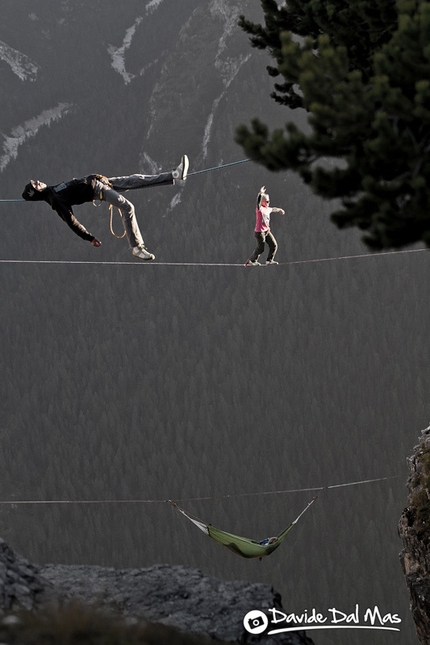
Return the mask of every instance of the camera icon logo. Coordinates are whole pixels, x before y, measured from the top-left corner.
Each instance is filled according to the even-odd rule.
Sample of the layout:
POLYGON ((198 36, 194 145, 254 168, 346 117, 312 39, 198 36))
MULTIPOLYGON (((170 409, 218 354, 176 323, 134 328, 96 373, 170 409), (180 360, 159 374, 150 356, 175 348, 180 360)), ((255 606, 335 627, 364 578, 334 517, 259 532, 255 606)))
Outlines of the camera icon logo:
POLYGON ((247 632, 254 634, 262 634, 267 627, 269 622, 267 617, 262 611, 258 610, 252 610, 246 614, 243 620, 243 624, 247 632))

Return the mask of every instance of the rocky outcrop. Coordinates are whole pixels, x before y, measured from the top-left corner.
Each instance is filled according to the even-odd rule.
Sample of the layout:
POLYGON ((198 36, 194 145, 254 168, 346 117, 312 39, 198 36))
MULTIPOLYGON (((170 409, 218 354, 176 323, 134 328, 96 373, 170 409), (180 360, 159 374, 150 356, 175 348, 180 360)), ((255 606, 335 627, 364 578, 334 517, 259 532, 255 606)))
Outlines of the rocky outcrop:
POLYGON ((312 641, 305 636, 304 632, 283 634, 272 637, 253 636, 244 629, 243 620, 247 612, 258 609, 264 611, 270 608, 282 610, 280 594, 267 585, 236 581, 224 581, 206 576, 199 570, 188 569, 182 566, 158 565, 147 568, 119 570, 94 566, 66 565, 46 565, 38 567, 18 556, 4 541, 0 539, 0 610, 36 609, 72 601, 105 610, 112 610, 128 618, 137 618, 174 627, 183 632, 205 636, 214 639, 245 644, 254 642, 285 645, 312 645, 312 641))
POLYGON ((408 459, 410 474, 408 480, 408 505, 403 512, 399 524, 399 534, 403 542, 404 548, 400 556, 410 595, 410 605, 419 640, 424 645, 429 643, 430 625, 430 427, 422 432, 419 444, 415 449, 412 457, 408 459))
POLYGON ((31 564, 12 550, 5 541, 0 538, 0 611, 6 611, 20 609, 31 609, 41 602, 42 598, 49 588, 49 583, 41 577, 36 566, 31 564))

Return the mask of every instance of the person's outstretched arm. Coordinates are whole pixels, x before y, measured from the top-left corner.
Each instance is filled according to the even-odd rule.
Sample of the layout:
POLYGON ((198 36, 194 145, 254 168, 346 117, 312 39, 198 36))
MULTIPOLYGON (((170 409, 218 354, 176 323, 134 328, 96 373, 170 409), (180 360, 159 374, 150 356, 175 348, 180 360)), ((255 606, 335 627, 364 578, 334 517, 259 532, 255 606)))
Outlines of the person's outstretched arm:
POLYGON ((72 207, 62 203, 60 200, 55 200, 51 205, 52 207, 66 224, 70 227, 72 231, 82 239, 89 242, 94 246, 100 246, 101 242, 97 244, 98 240, 76 219, 72 207), (96 244, 93 244, 95 240, 96 244))

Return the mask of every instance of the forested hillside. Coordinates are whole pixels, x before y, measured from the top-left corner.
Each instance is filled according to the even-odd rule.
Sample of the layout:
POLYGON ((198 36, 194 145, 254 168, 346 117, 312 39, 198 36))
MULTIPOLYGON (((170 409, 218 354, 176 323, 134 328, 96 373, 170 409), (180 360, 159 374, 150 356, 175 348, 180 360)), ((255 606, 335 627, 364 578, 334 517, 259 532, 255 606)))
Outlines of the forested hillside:
MULTIPOLYGON (((125 241, 110 236, 106 205, 95 210, 91 204, 76 207, 77 218, 104 243, 99 250, 75 236, 46 204, 0 203, 2 230, 0 245, 1 403, 0 500, 160 500, 144 503, 98 504, 0 505, 0 536, 34 562, 85 563, 119 567, 149 566, 159 561, 196 567, 213 576, 268 582, 282 593, 284 606, 294 612, 333 607, 346 612, 374 606, 402 617, 401 634, 368 631, 365 643, 415 643, 398 553, 397 521, 406 502, 406 458, 429 419, 427 251, 369 256, 354 232, 339 232, 328 220, 329 209, 290 174, 271 174, 250 162, 188 177, 186 185, 136 191, 131 195, 148 249, 156 255, 156 265, 134 262, 125 241), (162 500, 175 499, 189 511, 225 530, 259 539, 279 533, 302 509, 315 493, 248 494, 325 486, 383 477, 394 479, 325 491, 273 555, 261 562, 242 560, 205 536, 162 500), (241 266, 254 248, 254 196, 266 184, 274 206, 284 207, 286 215, 272 215, 281 266, 254 269, 241 266)), ((190 156, 190 173, 243 159, 243 153, 233 140, 235 127, 255 116, 283 118, 271 98, 266 55, 252 49, 236 23, 240 12, 259 20, 258 4, 249 0, 162 0, 142 1, 3 0, 0 48, 1 199, 18 198, 31 176, 52 184, 92 172, 114 175, 174 168, 183 152, 190 156)), ((345 643, 345 631, 310 633, 317 644, 345 643)), ((361 645, 363 632, 349 630, 348 643, 361 645)))

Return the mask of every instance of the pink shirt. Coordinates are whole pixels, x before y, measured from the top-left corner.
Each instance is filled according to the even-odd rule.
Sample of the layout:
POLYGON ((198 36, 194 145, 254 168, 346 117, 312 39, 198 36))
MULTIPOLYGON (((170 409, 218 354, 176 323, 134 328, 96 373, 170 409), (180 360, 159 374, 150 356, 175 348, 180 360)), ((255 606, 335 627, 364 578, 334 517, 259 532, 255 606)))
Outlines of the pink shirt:
POLYGON ((257 232, 266 232, 270 230, 270 215, 273 209, 270 207, 260 205, 260 206, 256 208, 256 223, 254 231, 257 232))

